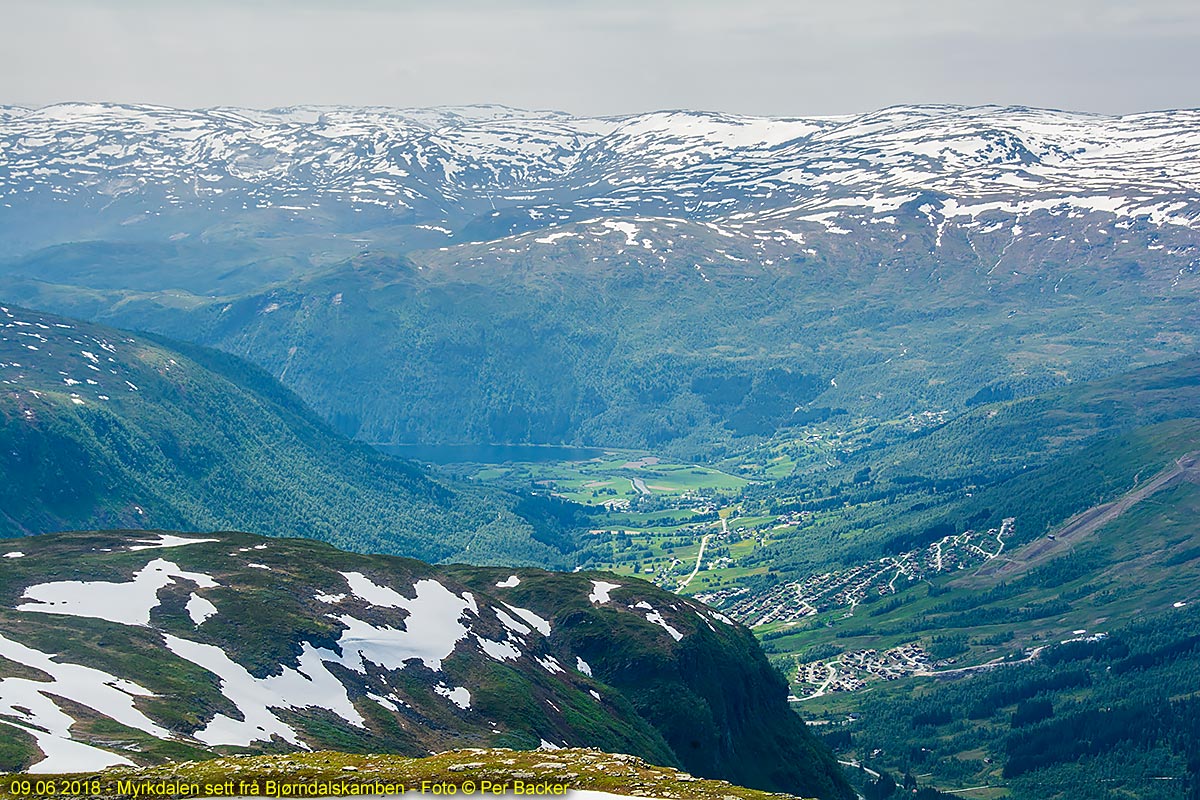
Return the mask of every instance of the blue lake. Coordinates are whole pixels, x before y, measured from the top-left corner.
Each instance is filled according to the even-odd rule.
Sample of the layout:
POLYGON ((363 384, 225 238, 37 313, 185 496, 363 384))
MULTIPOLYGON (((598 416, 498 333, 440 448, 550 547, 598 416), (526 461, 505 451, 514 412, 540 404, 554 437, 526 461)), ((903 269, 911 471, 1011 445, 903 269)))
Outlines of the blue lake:
POLYGON ((414 444, 375 444, 375 448, 387 454, 422 462, 437 464, 469 463, 496 464, 515 462, 533 463, 563 461, 584 461, 604 455, 607 451, 603 449, 571 446, 519 444, 468 444, 446 445, 414 444))

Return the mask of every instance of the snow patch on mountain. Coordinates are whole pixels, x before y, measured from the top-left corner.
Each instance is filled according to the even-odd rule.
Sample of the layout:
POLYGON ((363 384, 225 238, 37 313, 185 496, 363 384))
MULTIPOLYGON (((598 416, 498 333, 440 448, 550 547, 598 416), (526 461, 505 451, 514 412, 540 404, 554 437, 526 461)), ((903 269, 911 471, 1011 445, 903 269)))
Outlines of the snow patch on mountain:
MULTIPOLYGON (((509 604, 504 604, 507 608, 536 629, 544 636, 550 636, 552 629, 551 623, 547 620, 531 610, 514 606, 509 604)), ((497 610, 497 614, 501 613, 497 610)))
POLYGON ((182 570, 178 565, 163 559, 155 559, 136 572, 130 582, 63 581, 32 585, 25 590, 23 598, 31 601, 18 606, 16 610, 94 618, 135 626, 149 626, 151 611, 159 605, 158 591, 179 580, 192 582, 202 588, 214 588, 219 584, 209 575, 182 570))
POLYGON ((217 609, 212 602, 192 592, 185 609, 194 623, 198 626, 202 624, 209 618, 218 614, 217 609))
POLYGON ((91 667, 57 661, 54 656, 19 643, 0 635, 0 656, 45 674, 51 679, 47 681, 12 677, 0 679, 0 714, 28 723, 21 728, 34 737, 45 758, 32 766, 36 772, 55 773, 86 770, 131 763, 127 758, 72 740, 70 730, 76 721, 54 701, 59 698, 90 708, 123 724, 160 738, 170 738, 170 732, 155 723, 135 707, 135 697, 152 697, 153 693, 137 684, 91 667))
POLYGON ((455 705, 464 710, 471 708, 471 693, 466 687, 449 687, 443 684, 439 684, 434 687, 435 693, 446 698, 455 705))
POLYGON ((282 667, 281 674, 261 679, 256 678, 218 647, 191 641, 165 633, 166 646, 175 654, 219 676, 222 694, 237 707, 244 719, 238 720, 219 713, 193 738, 211 745, 235 745, 246 746, 255 741, 269 741, 276 735, 293 745, 308 749, 295 730, 277 717, 271 709, 297 709, 314 707, 327 709, 356 727, 365 727, 365 722, 348 697, 345 686, 328 670, 324 660, 333 660, 334 653, 319 650, 307 642, 303 643, 298 668, 282 667))
POLYGON ((129 547, 129 551, 137 551, 149 549, 170 548, 202 543, 219 541, 219 539, 186 537, 168 534, 161 534, 154 540, 143 540, 136 544, 129 547))
POLYGON ((594 604, 603 604, 610 601, 610 592, 620 587, 621 585, 604 581, 596 580, 591 580, 593 590, 589 595, 589 601, 594 604))

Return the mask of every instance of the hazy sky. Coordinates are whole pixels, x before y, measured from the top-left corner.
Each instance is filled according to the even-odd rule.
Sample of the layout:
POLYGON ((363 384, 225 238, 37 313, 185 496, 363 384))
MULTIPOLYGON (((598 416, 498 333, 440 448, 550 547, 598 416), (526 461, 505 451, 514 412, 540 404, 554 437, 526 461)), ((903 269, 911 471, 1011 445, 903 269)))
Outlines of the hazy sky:
POLYGON ((266 108, 300 103, 416 106, 491 102, 588 114, 615 114, 667 108, 694 108, 766 115, 839 114, 903 103, 1017 104, 1113 113, 1200 106, 1200 3, 1171 0, 736 0, 251 0, 0 0, 4 32, 0 63, 0 103, 37 106, 63 101, 139 102, 189 107, 232 105, 266 108))

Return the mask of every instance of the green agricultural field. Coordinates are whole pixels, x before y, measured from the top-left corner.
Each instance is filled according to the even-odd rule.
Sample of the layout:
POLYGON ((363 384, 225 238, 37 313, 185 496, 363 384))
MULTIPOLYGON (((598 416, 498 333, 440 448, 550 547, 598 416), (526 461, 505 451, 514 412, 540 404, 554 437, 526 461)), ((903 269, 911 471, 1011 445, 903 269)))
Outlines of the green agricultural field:
POLYGON ((735 496, 751 481, 711 467, 690 464, 666 462, 644 453, 627 451, 611 451, 607 456, 585 461, 565 461, 495 465, 478 465, 466 473, 475 480, 513 486, 524 486, 551 491, 557 496, 586 505, 603 505, 617 499, 633 500, 641 496, 662 500, 701 500, 735 496))
POLYGON ((447 468, 451 474, 512 491, 546 494, 586 507, 589 532, 582 539, 578 560, 581 566, 648 578, 672 590, 693 572, 704 536, 722 534, 721 519, 731 520, 728 535, 706 547, 701 570, 688 588, 688 593, 726 583, 729 579, 765 572, 765 568, 742 569, 732 562, 712 571, 706 567, 721 554, 733 562, 758 548, 758 542, 741 540, 752 534, 734 531, 738 527, 761 527, 777 522, 771 514, 742 519, 738 498, 753 481, 710 466, 671 462, 641 451, 609 450, 603 456, 588 460, 524 463, 459 465, 447 468), (733 570, 728 580, 723 573, 733 570))

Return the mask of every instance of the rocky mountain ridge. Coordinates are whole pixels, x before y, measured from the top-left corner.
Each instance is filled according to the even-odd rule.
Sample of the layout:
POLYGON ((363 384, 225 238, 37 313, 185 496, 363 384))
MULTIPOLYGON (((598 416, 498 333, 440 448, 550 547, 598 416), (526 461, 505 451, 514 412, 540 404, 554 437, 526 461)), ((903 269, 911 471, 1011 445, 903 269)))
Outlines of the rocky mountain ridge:
POLYGON ((462 746, 554 747, 593 746, 756 787, 839 798, 849 794, 833 760, 786 704, 786 686, 747 631, 713 610, 638 580, 614 580, 603 574, 563 574, 531 569, 436 568, 408 559, 354 555, 311 541, 270 539, 235 533, 88 532, 9 540, 0 545, 0 726, 5 730, 4 769, 55 773, 228 754, 329 749, 421 755, 462 746))

